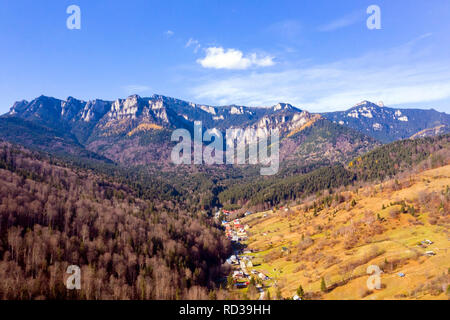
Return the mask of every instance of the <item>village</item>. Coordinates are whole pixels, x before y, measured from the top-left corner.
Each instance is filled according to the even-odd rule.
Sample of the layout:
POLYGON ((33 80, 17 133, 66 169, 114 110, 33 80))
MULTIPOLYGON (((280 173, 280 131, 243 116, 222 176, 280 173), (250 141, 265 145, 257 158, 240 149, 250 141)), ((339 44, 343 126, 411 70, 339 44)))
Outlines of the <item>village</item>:
MULTIPOLYGON (((243 289, 248 287, 253 279, 255 279, 255 285, 260 295, 259 300, 264 300, 264 289, 270 285, 266 282, 271 279, 262 272, 255 269, 258 265, 253 263, 254 257, 252 255, 253 251, 246 248, 244 242, 248 240, 249 225, 243 225, 240 219, 234 219, 228 222, 228 218, 235 213, 234 211, 222 210, 216 213, 216 218, 222 217, 221 225, 225 228, 226 237, 232 242, 233 250, 233 254, 225 261, 233 267, 232 279, 234 287, 238 289, 243 289)), ((253 213, 248 211, 243 215, 246 216, 250 215, 253 213)))
MULTIPOLYGON (((301 284, 296 291, 291 285, 290 291, 292 295, 282 296, 278 294, 283 286, 283 275, 279 275, 283 272, 280 267, 266 262, 262 257, 267 256, 266 246, 248 246, 258 233, 263 237, 273 237, 273 233, 264 229, 257 229, 254 222, 262 218, 272 219, 297 208, 281 207, 275 207, 266 211, 254 213, 250 212, 219 210, 216 214, 216 220, 222 224, 226 237, 232 242, 233 254, 225 260, 232 268, 231 275, 227 278, 228 286, 234 288, 239 297, 255 299, 259 292, 259 300, 271 299, 272 294, 278 299, 304 300, 310 298, 305 296, 301 284)), ((439 250, 448 250, 438 248, 435 244, 439 239, 427 236, 404 244, 418 257, 422 256, 428 259, 439 255, 439 250)), ((383 285, 394 283, 402 287, 410 284, 415 269, 403 265, 394 271, 383 271, 383 285), (396 279, 406 279, 401 285, 396 279)), ((277 256, 282 257, 290 254, 291 248, 288 243, 283 243, 279 241, 274 250, 281 251, 277 256)), ((316 286, 313 293, 330 294, 331 290, 327 291, 326 283, 324 277, 320 277, 320 287, 316 286)), ((381 263, 386 263, 393 258, 383 258, 381 263)), ((388 292, 376 289, 373 294, 388 292)), ((367 276, 364 267, 360 277, 367 276)), ((272 249, 272 240, 268 244, 272 249)), ((390 250, 395 255, 398 251, 390 250)), ((421 259, 422 263, 428 260, 421 259)), ((362 283, 368 286, 366 282, 362 283)))

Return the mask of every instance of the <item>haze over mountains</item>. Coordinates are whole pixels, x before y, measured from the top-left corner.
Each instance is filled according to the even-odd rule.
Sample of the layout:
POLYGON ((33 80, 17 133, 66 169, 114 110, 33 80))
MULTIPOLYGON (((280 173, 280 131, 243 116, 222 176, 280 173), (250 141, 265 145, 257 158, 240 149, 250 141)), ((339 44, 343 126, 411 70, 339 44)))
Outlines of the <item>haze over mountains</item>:
POLYGON ((178 128, 192 129, 196 121, 201 121, 204 129, 215 128, 223 133, 230 128, 254 129, 258 132, 271 133, 274 129, 279 130, 281 137, 280 155, 282 160, 306 163, 322 160, 333 162, 343 162, 359 153, 365 152, 377 145, 414 136, 425 136, 445 133, 450 131, 450 115, 432 110, 406 109, 394 109, 377 105, 368 101, 364 101, 346 111, 316 114, 298 108, 286 103, 280 103, 272 107, 260 108, 231 105, 227 106, 213 106, 197 104, 159 95, 148 97, 132 96, 114 101, 99 100, 83 101, 70 97, 65 100, 41 96, 29 102, 24 100, 15 103, 7 114, 0 117, 0 134, 4 139, 40 149, 112 160, 116 162, 130 164, 167 163, 170 156, 170 138, 172 130, 178 128))

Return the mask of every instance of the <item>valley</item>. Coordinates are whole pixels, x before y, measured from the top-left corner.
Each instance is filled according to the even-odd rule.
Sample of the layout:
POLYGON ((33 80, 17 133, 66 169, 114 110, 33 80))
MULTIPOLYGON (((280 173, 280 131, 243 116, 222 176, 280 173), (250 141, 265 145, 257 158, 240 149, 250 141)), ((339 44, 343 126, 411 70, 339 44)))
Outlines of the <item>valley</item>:
POLYGON ((0 192, 0 274, 5 280, 0 287, 0 296, 4 299, 230 299, 446 299, 449 267, 448 238, 450 136, 446 132, 447 116, 423 110, 418 121, 405 111, 367 109, 368 102, 349 111, 352 119, 373 119, 378 112, 386 119, 385 125, 398 128, 387 132, 389 139, 381 138, 369 130, 324 114, 314 114, 283 103, 267 108, 253 108, 234 106, 214 107, 194 104, 157 95, 145 99, 136 95, 112 102, 97 100, 86 102, 69 97, 66 101, 42 96, 30 102, 17 102, 9 113, 0 117, 0 192), (176 128, 192 134, 201 118, 202 130, 226 132, 228 127, 249 132, 280 132, 279 169, 275 175, 260 176, 261 164, 173 164, 169 157, 175 143, 170 136, 176 128), (82 282, 89 285, 76 292, 68 292, 60 281, 67 265, 80 265, 82 282), (367 268, 371 264, 382 270, 380 290, 367 288, 367 268), (403 134, 416 137, 403 140, 403 134))
POLYGON ((1 0, 0 9, 1 44, 0 111, 0 303, 4 314, 87 317, 96 318, 94 308, 99 307, 99 318, 129 317, 133 313, 178 320, 248 318, 287 319, 310 312, 348 318, 369 312, 407 319, 419 309, 446 315, 450 293, 450 0, 403 0, 366 3, 359 1, 284 1, 197 0, 175 1, 142 0, 126 1, 41 1, 1 0), (365 304, 374 300, 359 313, 350 304, 365 304))

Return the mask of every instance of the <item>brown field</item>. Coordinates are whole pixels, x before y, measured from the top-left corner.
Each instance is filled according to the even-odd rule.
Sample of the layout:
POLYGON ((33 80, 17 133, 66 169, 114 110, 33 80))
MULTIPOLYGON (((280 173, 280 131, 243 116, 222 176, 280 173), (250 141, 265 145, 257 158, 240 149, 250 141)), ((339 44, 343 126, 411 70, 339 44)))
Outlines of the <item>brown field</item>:
POLYGON ((242 222, 250 225, 248 247, 258 252, 253 253, 255 268, 273 278, 265 283, 266 296, 292 298, 300 284, 305 292, 304 298, 317 299, 448 299, 450 295, 450 214, 450 165, 442 167, 415 174, 405 174, 400 178, 373 185, 343 189, 329 196, 333 199, 320 207, 321 202, 327 195, 318 195, 298 205, 273 211, 261 212, 246 217, 242 222), (382 270, 380 289, 369 290, 367 286, 367 269, 368 265, 376 265, 382 270), (431 240, 433 244, 419 244, 425 240, 431 240), (325 280, 326 290, 321 290, 321 284, 325 280), (432 251, 434 255, 425 255, 426 251, 432 251))

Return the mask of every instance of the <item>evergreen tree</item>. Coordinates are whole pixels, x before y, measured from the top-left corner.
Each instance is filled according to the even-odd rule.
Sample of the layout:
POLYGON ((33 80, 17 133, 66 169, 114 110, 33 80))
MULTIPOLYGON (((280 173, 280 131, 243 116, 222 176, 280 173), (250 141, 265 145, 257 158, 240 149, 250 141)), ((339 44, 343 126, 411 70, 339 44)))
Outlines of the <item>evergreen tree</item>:
POLYGON ((322 276, 321 281, 321 290, 322 292, 326 292, 327 290, 327 288, 326 283, 324 278, 322 276))
POLYGON ((300 285, 298 289, 297 290, 297 295, 301 298, 303 298, 304 294, 304 290, 301 285, 300 285))

